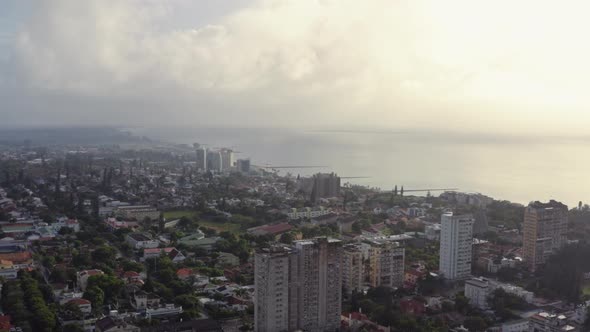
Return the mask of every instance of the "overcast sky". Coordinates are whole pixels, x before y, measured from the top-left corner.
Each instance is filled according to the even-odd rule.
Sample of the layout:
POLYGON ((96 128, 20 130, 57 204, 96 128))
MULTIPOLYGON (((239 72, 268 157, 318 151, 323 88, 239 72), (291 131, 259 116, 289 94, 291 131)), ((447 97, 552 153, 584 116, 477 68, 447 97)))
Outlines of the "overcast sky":
POLYGON ((337 127, 444 128, 451 130, 572 133, 583 134, 590 123, 590 45, 588 41, 590 2, 584 1, 370 0, 212 0, 1 0, 0 5, 0 125, 132 125, 337 127))

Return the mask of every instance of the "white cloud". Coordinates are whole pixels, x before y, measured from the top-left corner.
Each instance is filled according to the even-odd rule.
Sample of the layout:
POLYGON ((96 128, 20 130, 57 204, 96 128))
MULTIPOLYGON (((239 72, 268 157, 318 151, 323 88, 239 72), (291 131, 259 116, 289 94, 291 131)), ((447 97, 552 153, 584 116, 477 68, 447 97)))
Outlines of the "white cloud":
POLYGON ((557 117, 556 109, 565 108, 569 116, 590 105, 584 90, 590 70, 586 60, 590 51, 583 38, 590 25, 583 16, 589 6, 580 0, 562 4, 529 0, 484 2, 463 0, 452 1, 330 0, 261 0, 227 15, 210 25, 171 29, 169 22, 174 20, 179 10, 199 10, 199 3, 128 0, 54 0, 39 2, 32 18, 19 34, 17 47, 19 62, 31 89, 102 98, 159 99, 164 106, 170 98, 183 124, 219 111, 228 116, 212 115, 212 119, 286 124, 315 122, 321 124, 365 124, 413 126, 439 126, 443 118, 451 126, 506 127, 496 116, 510 113, 514 123, 540 120, 534 113, 542 110, 557 117))

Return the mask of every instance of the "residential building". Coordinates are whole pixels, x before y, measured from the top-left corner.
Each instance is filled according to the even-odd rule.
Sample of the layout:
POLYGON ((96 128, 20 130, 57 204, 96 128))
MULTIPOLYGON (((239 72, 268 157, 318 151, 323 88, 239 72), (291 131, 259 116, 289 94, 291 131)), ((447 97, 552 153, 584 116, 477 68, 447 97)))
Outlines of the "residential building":
POLYGON ((141 249, 152 248, 157 248, 159 245, 159 241, 153 239, 147 235, 142 233, 129 233, 126 237, 126 242, 133 248, 137 250, 141 249))
POLYGON ((293 246, 276 246, 258 251, 255 256, 255 287, 256 291, 255 318, 255 331, 290 331, 299 329, 309 331, 333 331, 338 329, 340 325, 341 299, 342 286, 341 277, 341 241, 322 237, 309 240, 295 241, 293 246))
POLYGON ((96 331, 99 332, 140 332, 140 328, 134 325, 128 323, 121 319, 116 318, 112 317, 106 317, 99 320, 95 322, 96 331))
POLYGON ((314 208, 310 207, 298 208, 293 208, 287 211, 286 214, 290 220, 306 219, 310 219, 330 214, 332 213, 332 211, 321 206, 314 208))
POLYGON ((220 252, 219 251, 217 259, 216 266, 216 267, 221 268, 231 267, 238 266, 240 262, 239 257, 236 256, 230 253, 220 252))
POLYGON ((153 258, 157 258, 164 254, 171 259, 173 263, 178 263, 183 261, 187 258, 180 251, 175 248, 171 247, 167 247, 165 248, 147 248, 143 250, 143 257, 140 259, 143 261, 153 258))
POLYGON ((341 273, 340 266, 341 244, 340 240, 325 238, 316 238, 312 240, 295 241, 298 259, 298 282, 301 286, 298 290, 298 327, 303 330, 316 331, 335 330, 340 326, 341 304, 341 273))
POLYGON ((342 272, 342 286, 344 291, 349 295, 354 291, 361 291, 363 286, 364 276, 363 252, 360 244, 351 244, 343 246, 342 254, 342 262, 341 266, 342 272))
POLYGON ((472 240, 473 242, 472 230, 474 219, 471 215, 463 215, 455 216, 450 211, 441 215, 440 258, 440 271, 444 277, 451 280, 460 279, 464 279, 470 276, 471 272, 472 248, 472 240))
POLYGON ((134 206, 120 206, 116 208, 115 213, 119 216, 123 217, 124 220, 130 219, 134 219, 139 221, 143 221, 146 217, 152 220, 158 220, 160 216, 160 212, 155 208, 151 206, 147 205, 136 205, 134 206))
POLYGON ((290 308, 297 305, 297 294, 295 273, 297 272, 296 257, 295 252, 292 247, 280 246, 275 246, 260 251, 255 254, 255 316, 254 314, 255 332, 291 331, 297 328, 297 324, 296 317, 292 317, 291 311, 296 312, 296 308, 290 308))
POLYGON ((546 312, 541 312, 534 315, 529 318, 529 323, 528 332, 578 332, 579 329, 569 324, 566 316, 562 314, 554 314, 546 312))
POLYGON ((523 253, 524 263, 528 266, 531 271, 535 271, 539 266, 545 263, 548 257, 565 244, 568 220, 568 210, 567 206, 557 201, 552 200, 548 203, 534 202, 530 203, 525 210, 524 218, 523 237, 523 253))
POLYGON ((484 310, 488 308, 488 302, 487 300, 490 293, 490 288, 488 280, 483 278, 473 278, 465 281, 465 287, 464 291, 465 297, 469 299, 469 303, 473 306, 478 308, 484 310))
POLYGON ((371 286, 375 287, 382 286, 394 288, 401 287, 404 282, 404 275, 405 247, 398 242, 386 237, 376 238, 371 240, 367 240, 370 245, 369 254, 369 279, 371 286))
POLYGON ((66 303, 72 303, 76 305, 80 310, 83 314, 90 314, 92 311, 91 301, 81 298, 75 298, 70 300, 66 303))

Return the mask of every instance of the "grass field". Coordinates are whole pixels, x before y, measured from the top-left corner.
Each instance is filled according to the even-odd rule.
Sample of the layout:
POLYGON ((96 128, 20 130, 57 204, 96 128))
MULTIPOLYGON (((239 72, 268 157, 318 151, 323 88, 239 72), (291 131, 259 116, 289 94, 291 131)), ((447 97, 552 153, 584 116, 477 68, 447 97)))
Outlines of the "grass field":
POLYGON ((585 295, 590 295, 590 282, 587 281, 582 284, 582 294, 585 295))
MULTIPOLYGON (((224 223, 218 223, 203 219, 198 220, 199 225, 217 230, 219 232, 228 231, 237 234, 243 233, 243 231, 240 224, 226 222, 224 223)), ((171 220, 178 219, 182 217, 194 218, 199 216, 199 213, 195 211, 185 210, 181 210, 179 211, 172 211, 164 212, 164 216, 167 220, 171 220)))

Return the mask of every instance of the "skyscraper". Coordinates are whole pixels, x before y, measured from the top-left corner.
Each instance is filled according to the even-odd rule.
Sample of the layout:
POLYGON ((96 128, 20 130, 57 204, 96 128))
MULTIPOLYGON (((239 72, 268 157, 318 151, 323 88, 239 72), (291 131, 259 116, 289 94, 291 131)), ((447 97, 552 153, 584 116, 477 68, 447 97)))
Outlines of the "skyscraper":
POLYGON ((463 215, 455 216, 451 212, 444 213, 441 217, 440 256, 440 270, 444 277, 451 280, 458 279, 463 279, 469 277, 471 273, 472 247, 473 235, 472 235, 474 219, 471 215, 463 215))
POLYGON ((250 171, 250 159, 238 159, 236 165, 237 171, 241 173, 249 173, 250 171))
POLYGON ((348 294, 350 294, 354 291, 361 291, 363 284, 364 274, 363 253, 360 244, 351 244, 343 246, 341 270, 342 270, 342 286, 344 291, 348 294))
POLYGON ((222 155, 220 151, 215 151, 209 150, 207 153, 206 161, 207 165, 207 170, 209 170, 215 172, 219 172, 223 171, 223 160, 222 155))
POLYGON ((222 164, 221 168, 222 170, 226 170, 230 169, 233 165, 234 152, 230 149, 224 148, 219 151, 221 155, 221 164, 222 164))
POLYGON ((273 248, 257 252, 255 256, 255 286, 256 290, 255 319, 255 331, 287 331, 301 329, 308 331, 333 331, 338 329, 340 325, 341 303, 341 292, 342 288, 340 263, 342 247, 339 240, 324 238, 316 238, 310 240, 296 241, 293 247, 273 248))
POLYGON ((387 239, 375 239, 370 241, 371 247, 369 251, 369 257, 370 265, 369 276, 370 282, 372 287, 384 286, 394 288, 403 286, 404 276, 404 264, 405 248, 399 244, 401 243, 387 239))
POLYGON ((208 151, 207 149, 202 147, 198 147, 196 150, 196 165, 197 169, 205 171, 207 170, 207 155, 208 151))
POLYGON ((552 200, 548 203, 532 202, 526 207, 524 215, 523 240, 523 256, 525 264, 529 267, 531 271, 535 271, 538 267, 546 262, 547 258, 557 250, 562 247, 565 242, 568 222, 568 206, 556 201, 552 200))

